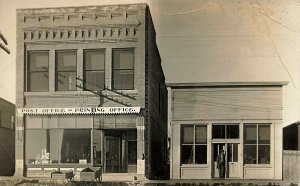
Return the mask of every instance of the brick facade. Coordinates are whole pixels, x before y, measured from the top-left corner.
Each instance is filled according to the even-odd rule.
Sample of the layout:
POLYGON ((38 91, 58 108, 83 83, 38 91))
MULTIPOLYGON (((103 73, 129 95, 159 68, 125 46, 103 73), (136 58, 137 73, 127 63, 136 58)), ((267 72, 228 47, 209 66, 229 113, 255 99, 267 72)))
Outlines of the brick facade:
MULTIPOLYGON (((166 159, 165 155, 167 134, 166 126, 167 108, 167 92, 159 54, 156 44, 154 28, 148 6, 144 4, 78 7, 34 9, 17 10, 17 96, 16 103, 17 109, 28 108, 54 108, 101 107, 139 107, 143 109, 139 114, 123 115, 110 115, 92 116, 88 115, 85 121, 91 130, 99 130, 106 134, 108 130, 114 131, 117 129, 122 131, 131 130, 136 131, 137 149, 137 174, 141 174, 150 179, 158 179, 163 176, 154 164, 162 166, 166 174, 166 159), (27 91, 27 70, 28 55, 29 51, 47 51, 49 56, 49 91, 37 92, 27 91), (134 88, 130 90, 114 90, 113 83, 112 57, 114 49, 129 49, 134 49, 134 88), (84 88, 84 51, 93 49, 103 49, 105 53, 105 89, 97 91, 88 91, 84 88), (57 51, 76 50, 77 69, 76 74, 76 91, 57 91, 55 84, 56 68, 55 64, 57 51), (158 145, 162 146, 161 151, 156 149, 154 154, 151 149, 158 145), (157 157, 162 162, 157 162, 157 157), (160 139, 159 142, 153 139, 160 139)), ((27 165, 25 160, 26 146, 23 139, 16 141, 16 174, 23 174, 28 175, 29 168, 36 165, 27 165)), ((27 115, 20 114, 17 119, 18 130, 26 135, 26 125, 31 122, 54 122, 51 115, 41 116, 37 114, 38 119, 33 120, 27 115)), ((79 119, 74 119, 80 129, 79 119)), ((58 122, 62 119, 58 117, 58 122)), ((120 168, 121 173, 124 168, 120 168)), ((126 149, 121 152, 125 153, 126 149)))

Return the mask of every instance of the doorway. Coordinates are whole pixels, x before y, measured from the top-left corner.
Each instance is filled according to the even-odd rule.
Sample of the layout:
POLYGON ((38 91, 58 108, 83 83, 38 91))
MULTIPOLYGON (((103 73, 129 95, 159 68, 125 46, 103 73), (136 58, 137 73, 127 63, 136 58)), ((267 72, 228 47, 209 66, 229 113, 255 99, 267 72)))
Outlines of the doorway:
POLYGON ((104 132, 103 145, 103 161, 104 173, 137 173, 137 134, 136 130, 106 130, 102 132, 104 132))
POLYGON ((219 143, 213 143, 212 146, 212 163, 212 177, 217 178, 219 178, 219 171, 217 167, 217 157, 219 154, 221 149, 222 150, 223 150, 225 154, 225 178, 239 178, 240 176, 240 161, 241 161, 239 157, 240 145, 239 143, 231 143, 225 142, 221 142, 219 143))
POLYGON ((121 171, 120 156, 121 155, 120 140, 119 138, 109 137, 109 138, 107 137, 105 141, 105 153, 106 151, 105 158, 105 172, 110 173, 117 173, 121 171))

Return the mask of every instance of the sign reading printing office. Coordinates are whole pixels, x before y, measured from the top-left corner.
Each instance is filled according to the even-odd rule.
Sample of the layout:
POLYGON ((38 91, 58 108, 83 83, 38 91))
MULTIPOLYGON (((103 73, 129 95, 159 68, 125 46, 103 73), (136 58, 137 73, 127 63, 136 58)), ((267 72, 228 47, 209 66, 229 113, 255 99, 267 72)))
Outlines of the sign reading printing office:
POLYGON ((140 107, 77 107, 75 108, 25 108, 19 109, 19 113, 20 112, 23 114, 135 114, 140 113, 140 107))

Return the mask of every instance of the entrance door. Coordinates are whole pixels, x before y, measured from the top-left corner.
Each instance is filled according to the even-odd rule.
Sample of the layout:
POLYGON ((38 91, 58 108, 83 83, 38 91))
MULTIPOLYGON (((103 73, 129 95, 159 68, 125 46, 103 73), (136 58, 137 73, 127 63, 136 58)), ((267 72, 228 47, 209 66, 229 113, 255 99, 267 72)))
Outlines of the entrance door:
POLYGON ((111 138, 106 138, 105 143, 105 153, 106 151, 105 158, 105 172, 110 173, 116 173, 121 171, 120 154, 121 154, 120 149, 121 143, 120 145, 120 140, 121 139, 117 138, 109 137, 111 138))
POLYGON ((239 170, 238 152, 238 148, 239 144, 237 143, 227 143, 227 166, 228 164, 227 171, 227 176, 230 178, 235 178, 239 177, 239 173, 240 169, 239 170))
POLYGON ((238 178, 240 174, 239 173, 240 169, 239 158, 238 153, 239 155, 239 143, 212 143, 213 147, 212 149, 213 151, 212 156, 213 154, 212 175, 215 178, 219 178, 219 171, 217 167, 217 156, 219 155, 220 151, 220 150, 224 150, 225 154, 225 163, 226 161, 225 168, 225 177, 228 178, 238 178))
POLYGON ((128 158, 127 171, 129 173, 136 173, 137 171, 137 141, 135 140, 129 140, 128 143, 128 153, 127 160, 128 158))
POLYGON ((213 159, 212 163, 213 161, 212 168, 212 176, 215 178, 219 178, 219 171, 217 167, 217 158, 220 152, 220 150, 224 150, 224 151, 226 155, 226 143, 216 143, 212 144, 213 146, 212 151, 213 149, 213 159))

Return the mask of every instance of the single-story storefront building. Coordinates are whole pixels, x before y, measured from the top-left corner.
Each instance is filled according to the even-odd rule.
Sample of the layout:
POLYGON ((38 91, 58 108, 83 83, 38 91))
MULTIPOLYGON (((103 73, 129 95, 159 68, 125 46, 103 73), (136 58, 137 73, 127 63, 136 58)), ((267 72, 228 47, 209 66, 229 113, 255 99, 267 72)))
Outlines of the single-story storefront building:
POLYGON ((225 178, 246 179, 282 179, 282 86, 286 85, 286 82, 258 82, 226 83, 168 83, 169 121, 170 153, 170 175, 171 179, 210 179, 219 177, 216 160, 220 150, 224 150, 226 155, 225 174, 225 178))

